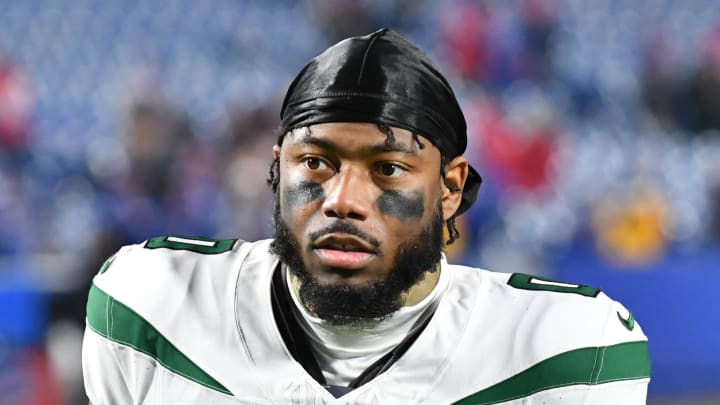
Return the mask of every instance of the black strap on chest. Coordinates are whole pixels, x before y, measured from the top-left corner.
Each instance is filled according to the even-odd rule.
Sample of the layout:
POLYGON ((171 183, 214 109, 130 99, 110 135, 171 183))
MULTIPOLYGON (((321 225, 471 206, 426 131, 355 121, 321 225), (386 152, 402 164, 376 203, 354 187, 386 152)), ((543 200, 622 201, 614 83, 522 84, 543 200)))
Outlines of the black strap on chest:
POLYGON ((280 265, 273 274, 271 293, 273 313, 280 333, 286 346, 295 360, 302 365, 308 374, 337 398, 370 381, 393 365, 411 346, 426 327, 432 317, 430 316, 397 346, 368 367, 346 387, 329 385, 323 376, 322 371, 313 353, 307 337, 298 322, 293 312, 291 298, 283 280, 280 265))
POLYGON ((282 278, 283 273, 279 264, 273 275, 271 289, 272 308, 276 323, 283 340, 286 346, 293 357, 316 381, 324 386, 327 384, 318 363, 314 356, 308 339, 298 322, 293 312, 291 298, 282 278))

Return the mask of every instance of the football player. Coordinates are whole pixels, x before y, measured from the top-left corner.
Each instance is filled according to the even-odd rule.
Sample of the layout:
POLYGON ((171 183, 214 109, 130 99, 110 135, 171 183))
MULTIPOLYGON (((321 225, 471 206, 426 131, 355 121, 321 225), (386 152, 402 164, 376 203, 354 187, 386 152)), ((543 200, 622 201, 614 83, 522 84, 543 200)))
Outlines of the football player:
POLYGON ((83 353, 85 386, 92 404, 369 404, 559 404, 644 404, 650 372, 646 337, 629 311, 596 288, 521 274, 499 273, 447 263, 442 252, 445 245, 458 237, 453 221, 473 204, 482 179, 463 156, 467 143, 465 118, 448 83, 426 55, 396 32, 383 29, 368 35, 346 39, 311 60, 291 83, 282 106, 280 132, 268 181, 275 195, 273 240, 251 241, 163 236, 123 248, 103 265, 90 290, 83 353))

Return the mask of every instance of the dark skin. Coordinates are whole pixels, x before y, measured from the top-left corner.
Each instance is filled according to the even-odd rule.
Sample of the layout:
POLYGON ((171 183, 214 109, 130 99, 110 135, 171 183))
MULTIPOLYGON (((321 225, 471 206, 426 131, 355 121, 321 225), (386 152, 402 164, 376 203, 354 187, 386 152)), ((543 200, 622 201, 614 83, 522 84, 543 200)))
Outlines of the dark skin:
MULTIPOLYGON (((279 190, 281 214, 300 244, 302 258, 308 271, 322 283, 365 286, 386 278, 392 271, 399 246, 420 236, 423 227, 430 223, 439 201, 444 221, 448 220, 459 207, 462 195, 461 191, 467 177, 468 163, 464 157, 455 157, 445 167, 446 179, 444 184, 440 175, 441 154, 427 139, 421 139, 425 147, 419 148, 410 131, 392 127, 395 141, 391 146, 386 144, 387 136, 373 123, 326 123, 312 126, 310 131, 300 129, 287 134, 282 145, 273 147, 274 157, 279 158, 280 178, 279 190), (362 235, 337 230, 331 234, 323 233, 324 243, 313 242, 319 231, 330 226, 339 222, 351 223, 362 235), (344 253, 343 249, 359 249, 372 251, 368 252, 344 253), (327 265, 332 262, 349 262, 347 266, 327 265), (336 250, 324 256, 317 250, 336 250)), ((427 296, 437 283, 441 271, 429 272, 402 296, 403 305, 414 305, 427 296)), ((297 289, 299 281, 296 276, 293 281, 297 289)))
MULTIPOLYGON (((447 186, 440 176, 441 153, 435 146, 423 138, 423 148, 419 147, 411 132, 398 128, 391 128, 396 141, 388 146, 386 135, 374 123, 326 123, 298 129, 287 134, 281 146, 274 146, 275 157, 279 158, 280 184, 280 213, 299 243, 302 259, 309 272, 322 284, 363 286, 388 278, 400 245, 419 236, 423 226, 429 223, 439 201, 444 221, 450 218, 458 208, 462 194, 447 188, 462 189, 468 173, 468 161, 462 156, 452 159, 445 167, 447 186), (348 222, 360 231, 361 235, 338 231, 316 238, 318 231, 338 222, 348 222)), ((403 305, 412 305, 423 299, 437 283, 440 271, 430 272, 403 295, 403 305)))

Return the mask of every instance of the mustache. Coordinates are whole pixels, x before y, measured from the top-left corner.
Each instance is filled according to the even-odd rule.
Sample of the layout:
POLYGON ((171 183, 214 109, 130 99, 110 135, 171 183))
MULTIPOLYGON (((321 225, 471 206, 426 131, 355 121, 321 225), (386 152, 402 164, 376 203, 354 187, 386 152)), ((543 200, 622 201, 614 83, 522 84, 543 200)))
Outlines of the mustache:
POLYGON ((311 241, 315 241, 321 237, 331 233, 344 233, 356 236, 376 248, 380 247, 380 241, 364 232, 351 223, 342 220, 338 220, 319 230, 312 232, 308 235, 311 241))

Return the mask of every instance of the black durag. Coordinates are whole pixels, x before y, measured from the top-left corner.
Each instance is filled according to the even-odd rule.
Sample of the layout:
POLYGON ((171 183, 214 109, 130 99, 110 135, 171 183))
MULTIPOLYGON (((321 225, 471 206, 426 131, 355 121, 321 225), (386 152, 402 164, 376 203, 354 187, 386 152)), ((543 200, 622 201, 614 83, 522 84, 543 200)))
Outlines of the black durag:
MULTIPOLYGON (((444 157, 451 159, 464 153, 467 146, 467 128, 465 119, 454 93, 447 81, 423 52, 399 34, 391 30, 382 29, 368 35, 349 38, 334 45, 310 61, 291 83, 284 100, 281 111, 280 144, 284 135, 290 130, 315 124, 334 122, 367 122, 403 128, 427 139, 436 146, 444 157)), ((463 191, 462 200, 456 214, 462 214, 474 203, 482 178, 471 166, 463 191)))

